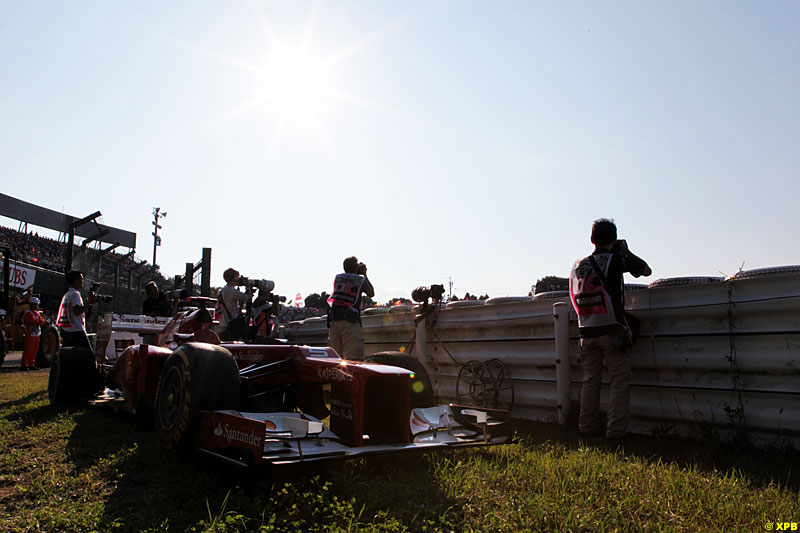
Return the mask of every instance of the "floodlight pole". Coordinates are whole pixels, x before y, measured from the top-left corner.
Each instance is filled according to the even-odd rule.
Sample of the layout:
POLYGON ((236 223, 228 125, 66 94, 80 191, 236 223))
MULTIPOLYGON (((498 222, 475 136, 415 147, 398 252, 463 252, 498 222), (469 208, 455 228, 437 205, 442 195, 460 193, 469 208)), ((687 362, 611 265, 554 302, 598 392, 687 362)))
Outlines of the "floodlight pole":
POLYGON ((154 269, 156 267, 156 263, 157 247, 161 245, 161 239, 158 235, 158 230, 163 227, 158 223, 160 218, 166 217, 167 213, 165 212, 160 212, 161 208, 159 207, 154 207, 153 212, 154 220, 152 223, 154 226, 154 231, 152 234, 154 238, 153 253, 153 259, 152 264, 154 269))

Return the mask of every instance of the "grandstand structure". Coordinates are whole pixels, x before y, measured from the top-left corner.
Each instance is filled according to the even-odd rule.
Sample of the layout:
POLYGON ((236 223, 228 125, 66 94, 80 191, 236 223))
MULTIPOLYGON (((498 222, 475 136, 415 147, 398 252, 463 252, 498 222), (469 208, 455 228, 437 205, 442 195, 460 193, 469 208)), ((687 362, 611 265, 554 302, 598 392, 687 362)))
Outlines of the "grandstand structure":
MULTIPOLYGON (((4 276, 12 292, 20 293, 31 286, 34 293, 41 298, 44 311, 54 312, 65 290, 64 274, 71 269, 84 271, 86 291, 97 282, 97 292, 112 297, 112 303, 99 304, 118 313, 138 313, 141 309, 144 285, 151 279, 157 280, 160 285, 169 284, 151 264, 135 258, 136 233, 102 224, 98 220, 102 214, 98 211, 83 217, 68 215, 0 193, 0 215, 20 223, 17 229, 0 227, 0 245, 9 256, 10 268, 4 268, 4 276), (28 226, 59 232, 57 240, 40 235, 28 226)), ((96 311, 102 313, 104 308, 96 311)))

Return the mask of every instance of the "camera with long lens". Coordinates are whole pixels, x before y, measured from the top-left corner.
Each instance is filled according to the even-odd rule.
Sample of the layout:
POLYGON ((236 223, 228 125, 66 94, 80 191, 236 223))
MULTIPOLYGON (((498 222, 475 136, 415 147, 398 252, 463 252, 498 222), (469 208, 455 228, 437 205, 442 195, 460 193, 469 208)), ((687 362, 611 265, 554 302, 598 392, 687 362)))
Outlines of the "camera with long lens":
POLYGON ((419 303, 425 303, 429 298, 434 302, 441 302, 445 291, 443 284, 433 284, 429 286, 420 286, 413 290, 411 295, 413 300, 419 303))
POLYGON ((100 290, 101 284, 99 283, 93 283, 90 288, 89 291, 90 294, 96 302, 105 303, 110 303, 113 301, 113 297, 110 295, 100 294, 96 291, 100 290))
POLYGON ((165 294, 168 299, 183 300, 187 299, 189 296, 188 289, 176 289, 171 291, 165 291, 165 294))
POLYGON ((243 286, 252 289, 258 289, 259 291, 270 292, 274 289, 275 284, 273 280, 259 279, 252 279, 240 276, 238 284, 239 286, 243 286))

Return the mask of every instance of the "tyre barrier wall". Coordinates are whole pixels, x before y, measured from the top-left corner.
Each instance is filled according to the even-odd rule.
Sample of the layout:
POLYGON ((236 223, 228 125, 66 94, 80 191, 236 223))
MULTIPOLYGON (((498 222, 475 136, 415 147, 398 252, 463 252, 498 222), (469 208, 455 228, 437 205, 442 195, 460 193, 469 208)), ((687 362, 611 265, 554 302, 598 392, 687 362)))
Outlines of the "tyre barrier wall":
MULTIPOLYGON (((659 283, 627 293, 627 309, 642 320, 641 336, 631 352, 631 430, 638 433, 729 436, 734 432, 744 432, 755 444, 800 444, 800 271, 790 271, 780 276, 741 276, 723 280, 659 283)), ((576 317, 566 296, 558 299, 526 300, 501 304, 449 307, 441 309, 435 329, 413 326, 417 307, 412 312, 363 316, 366 354, 390 350, 407 350, 420 358, 430 374, 435 391, 445 401, 455 401, 457 378, 461 364, 471 360, 486 361, 498 357, 508 368, 514 379, 516 400, 513 413, 516 418, 554 422, 558 421, 558 405, 555 352, 554 304, 562 301, 569 305, 570 398, 573 409, 577 409, 581 379, 576 317)), ((325 319, 312 319, 287 325, 289 342, 324 346, 327 334, 325 319)), ((608 395, 608 376, 605 372, 601 408, 605 412, 608 395)))

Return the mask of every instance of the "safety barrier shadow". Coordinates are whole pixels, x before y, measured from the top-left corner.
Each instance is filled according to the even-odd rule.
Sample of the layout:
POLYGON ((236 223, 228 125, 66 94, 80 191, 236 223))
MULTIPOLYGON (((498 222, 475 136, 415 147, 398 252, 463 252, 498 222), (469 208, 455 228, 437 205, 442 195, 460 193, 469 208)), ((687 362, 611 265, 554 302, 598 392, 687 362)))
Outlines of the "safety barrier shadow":
POLYGON ((800 451, 777 441, 773 447, 755 447, 745 439, 725 439, 711 432, 704 438, 687 438, 665 434, 654 434, 650 435, 630 434, 621 439, 607 439, 602 434, 587 436, 579 434, 576 422, 563 428, 555 424, 532 422, 518 422, 517 426, 520 445, 532 448, 547 443, 558 443, 570 451, 588 447, 621 456, 638 458, 651 463, 670 463, 682 468, 694 468, 707 472, 730 473, 735 472, 746 477, 755 487, 775 483, 793 490, 800 490, 800 451))

